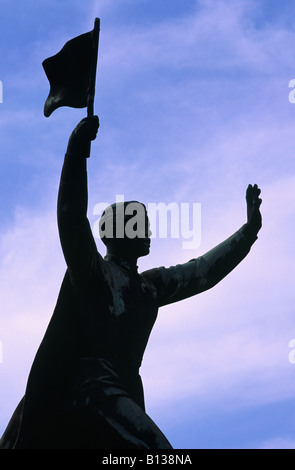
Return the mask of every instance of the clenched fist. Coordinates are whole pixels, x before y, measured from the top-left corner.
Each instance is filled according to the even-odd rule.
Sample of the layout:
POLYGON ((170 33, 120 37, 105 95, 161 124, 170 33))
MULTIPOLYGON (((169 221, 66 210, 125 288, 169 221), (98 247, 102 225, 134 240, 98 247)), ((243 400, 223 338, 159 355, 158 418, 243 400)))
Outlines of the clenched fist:
POLYGON ((89 157, 90 149, 90 142, 95 139, 98 131, 99 125, 99 120, 98 116, 85 117, 87 118, 82 119, 73 131, 69 139, 67 150, 67 153, 78 155, 85 157, 89 157))

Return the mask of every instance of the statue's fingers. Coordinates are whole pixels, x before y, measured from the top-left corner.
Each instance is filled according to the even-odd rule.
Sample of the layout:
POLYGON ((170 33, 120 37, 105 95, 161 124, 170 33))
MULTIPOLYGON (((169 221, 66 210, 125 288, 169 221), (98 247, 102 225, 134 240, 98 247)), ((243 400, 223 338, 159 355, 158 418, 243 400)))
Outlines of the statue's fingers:
POLYGON ((253 189, 254 189, 254 194, 257 196, 259 196, 261 192, 261 190, 256 184, 253 189))
POLYGON ((247 203, 250 203, 253 199, 253 187, 250 183, 246 191, 246 199, 247 203))
POLYGON ((253 204, 255 209, 259 209, 262 202, 262 199, 260 198, 256 198, 258 199, 255 199, 253 204))

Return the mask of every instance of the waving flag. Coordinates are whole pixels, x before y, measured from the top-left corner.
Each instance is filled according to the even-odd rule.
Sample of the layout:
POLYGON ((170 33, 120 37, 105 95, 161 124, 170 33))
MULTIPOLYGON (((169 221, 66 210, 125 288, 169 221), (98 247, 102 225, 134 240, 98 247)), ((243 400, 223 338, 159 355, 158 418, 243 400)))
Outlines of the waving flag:
POLYGON ((95 18, 94 30, 76 37, 66 43, 62 49, 55 55, 44 60, 42 65, 50 84, 50 90, 44 106, 44 113, 45 117, 49 117, 56 108, 63 106, 78 108, 88 107, 88 115, 93 115, 93 104, 95 89, 95 83, 100 23, 99 18, 95 18))

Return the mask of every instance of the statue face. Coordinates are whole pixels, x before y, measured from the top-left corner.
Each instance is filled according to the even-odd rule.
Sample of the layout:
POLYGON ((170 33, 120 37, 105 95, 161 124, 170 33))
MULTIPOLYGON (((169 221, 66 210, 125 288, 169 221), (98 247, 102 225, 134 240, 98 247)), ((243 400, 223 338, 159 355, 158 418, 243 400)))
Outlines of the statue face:
POLYGON ((151 233, 150 228, 150 224, 145 206, 137 201, 128 201, 130 202, 117 203, 107 207, 102 216, 100 222, 100 235, 106 246, 125 256, 129 256, 138 257, 148 255, 150 248, 150 239, 151 233))

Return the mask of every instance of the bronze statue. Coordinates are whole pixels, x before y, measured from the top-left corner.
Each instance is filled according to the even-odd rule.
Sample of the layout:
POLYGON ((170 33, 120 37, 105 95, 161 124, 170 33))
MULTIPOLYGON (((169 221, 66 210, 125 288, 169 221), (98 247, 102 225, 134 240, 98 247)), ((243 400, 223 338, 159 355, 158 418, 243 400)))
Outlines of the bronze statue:
POLYGON ((90 141, 95 139, 99 125, 98 116, 92 116, 82 120, 70 136, 61 176, 58 200, 58 228, 67 270, 52 319, 35 358, 30 374, 25 395, 14 414, 1 441, 1 447, 21 449, 33 448, 128 449, 172 449, 171 445, 156 425, 145 412, 144 395, 139 371, 146 345, 160 307, 190 297, 213 287, 238 265, 249 252, 261 227, 260 190, 256 185, 249 185, 246 193, 247 211, 247 221, 236 233, 207 253, 184 264, 167 268, 161 267, 138 273, 137 258, 147 255, 150 249, 150 231, 145 206, 135 201, 131 201, 108 207, 102 217, 101 233, 108 252, 104 259, 98 252, 87 217, 87 187, 86 158, 89 154, 90 141), (145 230, 133 238, 127 236, 117 237, 115 221, 124 216, 125 227, 132 216, 126 209, 129 204, 134 204, 141 206, 143 215, 139 222, 145 230), (106 227, 112 215, 112 230, 107 233, 106 227))

